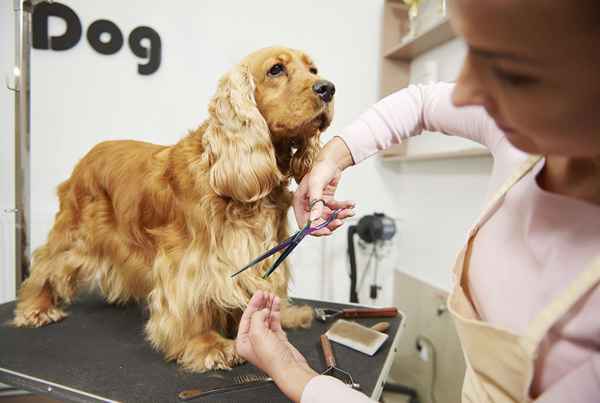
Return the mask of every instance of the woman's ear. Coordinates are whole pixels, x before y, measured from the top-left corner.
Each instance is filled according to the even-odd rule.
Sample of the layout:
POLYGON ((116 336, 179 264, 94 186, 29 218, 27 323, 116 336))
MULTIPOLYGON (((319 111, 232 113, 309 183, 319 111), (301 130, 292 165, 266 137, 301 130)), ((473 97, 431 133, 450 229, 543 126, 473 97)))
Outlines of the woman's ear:
POLYGON ((221 79, 216 93, 209 105, 209 124, 203 138, 203 143, 209 155, 209 180, 211 188, 220 196, 227 197, 243 202, 252 202, 267 196, 283 179, 278 167, 267 123, 257 108, 254 95, 255 84, 247 66, 241 65, 236 67, 221 79))
POLYGON ((321 148, 320 141, 320 133, 317 135, 302 139, 298 146, 298 147, 291 159, 290 164, 290 170, 297 183, 299 183, 306 173, 307 174, 315 161, 321 148))

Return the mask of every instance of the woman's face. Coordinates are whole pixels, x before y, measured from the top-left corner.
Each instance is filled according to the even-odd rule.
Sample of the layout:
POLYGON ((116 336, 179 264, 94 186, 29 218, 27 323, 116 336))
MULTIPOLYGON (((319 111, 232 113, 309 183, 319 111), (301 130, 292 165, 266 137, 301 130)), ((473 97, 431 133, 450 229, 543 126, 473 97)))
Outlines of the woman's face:
POLYGON ((491 115, 513 145, 529 153, 575 157, 594 157, 600 155, 600 3, 596 0, 454 0, 450 3, 453 28, 466 40, 468 52, 452 99, 457 106, 480 105, 491 115))

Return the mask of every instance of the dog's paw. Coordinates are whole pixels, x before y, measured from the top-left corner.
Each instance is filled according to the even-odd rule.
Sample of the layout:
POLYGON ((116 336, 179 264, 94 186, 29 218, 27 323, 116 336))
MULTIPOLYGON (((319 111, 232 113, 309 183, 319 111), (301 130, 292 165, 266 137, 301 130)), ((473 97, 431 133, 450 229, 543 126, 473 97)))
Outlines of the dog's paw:
POLYGON ((311 325, 314 317, 314 313, 312 308, 308 306, 298 306, 288 305, 282 312, 281 320, 283 328, 309 328, 311 325))
POLYGON ((240 365, 246 361, 237 353, 235 346, 235 340, 227 340, 223 345, 223 347, 215 350, 213 350, 214 355, 211 359, 215 366, 214 368, 222 368, 218 366, 223 366, 223 370, 226 367, 230 369, 235 366, 240 365))
POLYGON ((235 341, 227 339, 220 340, 212 345, 208 345, 200 338, 190 341, 183 354, 178 361, 185 369, 195 372, 204 372, 217 369, 228 370, 237 365, 242 364, 244 360, 237 352, 235 348, 235 341))
POLYGON ((67 317, 67 313, 61 309, 52 306, 45 309, 36 309, 18 310, 15 315, 12 324, 17 327, 40 327, 52 323, 60 321, 66 317, 67 317))

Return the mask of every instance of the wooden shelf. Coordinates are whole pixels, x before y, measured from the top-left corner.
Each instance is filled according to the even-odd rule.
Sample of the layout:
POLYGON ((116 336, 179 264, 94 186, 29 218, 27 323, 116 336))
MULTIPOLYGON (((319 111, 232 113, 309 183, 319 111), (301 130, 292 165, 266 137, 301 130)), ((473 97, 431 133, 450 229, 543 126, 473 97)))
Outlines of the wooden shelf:
POLYGON ((385 58, 408 62, 425 52, 450 40, 456 37, 456 36, 451 27, 449 21, 446 17, 444 20, 432 27, 422 34, 407 41, 401 43, 393 47, 384 53, 385 58))
POLYGON ((448 151, 414 154, 410 155, 397 155, 389 154, 381 156, 381 159, 386 162, 399 161, 419 161, 439 159, 446 159, 461 158, 485 156, 491 155, 487 149, 476 147, 473 148, 464 149, 453 151, 448 151))

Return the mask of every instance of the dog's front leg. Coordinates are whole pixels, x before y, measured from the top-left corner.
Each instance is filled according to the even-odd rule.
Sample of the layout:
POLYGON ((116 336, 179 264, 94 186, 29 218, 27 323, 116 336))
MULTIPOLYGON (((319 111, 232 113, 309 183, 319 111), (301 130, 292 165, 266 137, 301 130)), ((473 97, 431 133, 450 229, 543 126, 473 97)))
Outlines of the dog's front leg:
MULTIPOLYGON (((215 330, 203 325, 204 319, 186 321, 179 318, 162 309, 151 309, 151 315, 146 327, 147 337, 154 347, 165 354, 166 358, 170 360, 175 360, 185 369, 196 372, 203 372, 214 369, 230 369, 234 366, 240 364, 244 361, 237 353, 235 349, 235 341, 224 337, 215 330)), ((203 316, 199 311, 198 316, 203 316)))
MULTIPOLYGON (((244 361, 236 352, 234 340, 222 336, 218 331, 227 329, 227 314, 222 310, 203 304, 199 305, 193 302, 192 296, 197 293, 192 285, 178 278, 176 273, 181 274, 186 273, 184 263, 175 263, 164 254, 158 256, 154 264, 154 288, 150 293, 148 302, 150 317, 145 328, 147 337, 154 347, 165 355, 168 360, 176 360, 183 368, 196 372, 203 372, 213 369, 230 369, 244 361)), ((188 263, 195 259, 187 259, 188 263)), ((186 259, 178 259, 184 262, 186 259)))
POLYGON ((150 296, 150 317, 146 327, 146 334, 148 339, 156 349, 162 352, 170 360, 175 360, 185 369, 196 372, 203 372, 214 369, 230 369, 244 361, 237 353, 235 349, 235 341, 224 337, 215 330, 210 317, 205 317, 206 312, 185 312, 180 316, 170 311, 165 299, 160 303, 162 291, 154 290, 150 296))

